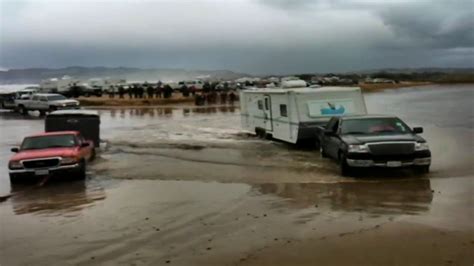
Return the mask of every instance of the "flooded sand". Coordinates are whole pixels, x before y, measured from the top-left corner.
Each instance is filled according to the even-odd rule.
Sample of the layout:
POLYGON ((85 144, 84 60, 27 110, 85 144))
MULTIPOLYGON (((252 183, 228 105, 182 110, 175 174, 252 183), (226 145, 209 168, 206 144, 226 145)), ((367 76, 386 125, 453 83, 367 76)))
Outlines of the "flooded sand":
MULTIPOLYGON (((66 265, 376 265, 384 264, 471 265, 474 260, 473 189, 474 172, 472 166, 473 134, 472 85, 453 85, 366 94, 368 110, 373 113, 390 113, 398 115, 412 126, 422 125, 433 153, 432 173, 420 177, 409 171, 371 171, 358 178, 344 178, 339 175, 335 164, 321 157, 317 151, 295 147, 281 142, 261 140, 241 131, 239 109, 231 106, 198 108, 174 107, 100 110, 102 121, 102 137, 108 144, 105 150, 89 168, 87 182, 49 183, 42 187, 10 187, 6 167, 0 169, 0 196, 13 191, 12 197, 0 204, 0 265, 49 265, 59 263, 66 265)), ((0 113, 1 137, 0 161, 5 166, 10 154, 9 149, 21 140, 21 136, 43 130, 43 120, 37 117, 25 118, 9 113, 0 113)))

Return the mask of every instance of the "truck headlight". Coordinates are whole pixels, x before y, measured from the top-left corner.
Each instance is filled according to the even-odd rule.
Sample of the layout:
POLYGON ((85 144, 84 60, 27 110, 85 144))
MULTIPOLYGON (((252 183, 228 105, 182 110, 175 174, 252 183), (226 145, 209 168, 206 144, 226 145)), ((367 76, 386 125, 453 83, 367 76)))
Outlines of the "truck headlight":
POLYGON ((425 142, 417 142, 415 145, 415 151, 418 151, 429 150, 429 147, 427 143, 425 142))
POLYGON ((369 151, 369 149, 367 145, 365 144, 361 144, 363 145, 349 145, 349 150, 348 150, 349 152, 358 153, 368 153, 369 151))
POLYGON ((74 157, 63 157, 61 160, 61 164, 64 165, 73 164, 77 163, 77 159, 74 157))
POLYGON ((18 169, 22 169, 23 167, 22 163, 18 161, 10 161, 9 164, 9 169, 13 169, 11 170, 18 169))

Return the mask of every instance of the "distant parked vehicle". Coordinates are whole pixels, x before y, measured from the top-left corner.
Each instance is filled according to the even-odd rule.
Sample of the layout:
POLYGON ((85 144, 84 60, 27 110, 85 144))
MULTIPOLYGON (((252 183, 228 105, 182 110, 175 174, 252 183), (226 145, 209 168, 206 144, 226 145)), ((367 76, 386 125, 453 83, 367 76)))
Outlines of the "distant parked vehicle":
POLYGON ((25 100, 28 100, 32 94, 37 93, 39 89, 38 87, 26 87, 25 89, 12 93, 7 94, 2 97, 1 101, 1 105, 2 109, 17 109, 19 103, 25 100))
POLYGON ((59 178, 66 178, 73 177, 79 179, 84 179, 86 175, 87 162, 93 160, 95 156, 94 145, 92 141, 86 140, 78 131, 60 131, 56 132, 52 132, 35 135, 24 138, 20 148, 12 148, 11 151, 16 153, 10 160, 8 165, 9 169, 9 174, 11 183, 18 183, 24 181, 28 181, 34 178, 48 176, 55 176, 59 178))
POLYGON ((402 120, 394 116, 378 115, 364 115, 360 116, 353 116, 333 117, 326 126, 320 127, 319 136, 322 157, 330 157, 338 162, 341 170, 341 175, 351 175, 356 168, 379 167, 395 168, 406 167, 412 167, 420 173, 428 173, 431 162, 431 153, 425 139, 418 135, 423 132, 423 128, 417 127, 412 129, 405 124, 402 120))
POLYGON ((17 107, 20 112, 26 115, 30 111, 39 111, 43 116, 47 112, 51 112, 56 110, 65 109, 80 109, 80 103, 76 100, 68 99, 64 96, 59 94, 37 93, 39 94, 33 94, 30 98, 23 100, 19 102, 17 107))

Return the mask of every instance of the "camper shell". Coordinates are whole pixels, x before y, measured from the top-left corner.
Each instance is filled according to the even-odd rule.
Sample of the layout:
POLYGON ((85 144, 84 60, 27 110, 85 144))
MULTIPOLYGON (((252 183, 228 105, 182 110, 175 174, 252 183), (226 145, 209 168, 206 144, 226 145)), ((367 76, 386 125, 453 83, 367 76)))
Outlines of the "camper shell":
POLYGON ((359 87, 323 87, 321 88, 266 89, 246 90, 240 92, 241 117, 241 121, 243 129, 249 131, 254 132, 258 135, 263 136, 268 136, 291 143, 295 143, 310 140, 317 140, 317 136, 322 125, 325 125, 332 116, 353 115, 361 115, 367 113, 365 102, 363 96, 359 87))
POLYGON ((86 140, 90 140, 94 142, 94 147, 100 147, 100 117, 98 111, 88 110, 60 110, 49 113, 46 117, 45 122, 45 132, 66 131, 79 131, 86 140))

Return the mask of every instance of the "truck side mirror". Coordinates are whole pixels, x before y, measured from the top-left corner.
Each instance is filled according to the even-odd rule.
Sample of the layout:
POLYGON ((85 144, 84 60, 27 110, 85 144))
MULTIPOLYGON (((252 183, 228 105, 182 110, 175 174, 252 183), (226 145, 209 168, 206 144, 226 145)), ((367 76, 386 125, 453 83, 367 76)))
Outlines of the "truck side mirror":
POLYGON ((421 127, 415 127, 414 126, 413 131, 415 134, 419 134, 423 133, 423 128, 421 127))
POLYGON ((19 148, 15 147, 13 148, 11 148, 11 152, 18 153, 19 152, 19 148))

